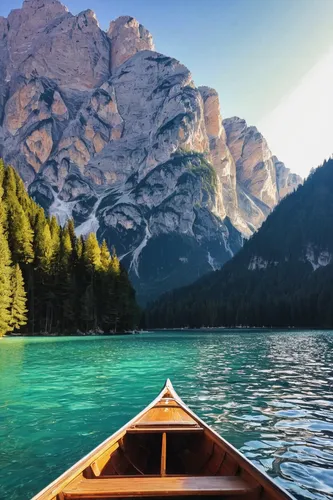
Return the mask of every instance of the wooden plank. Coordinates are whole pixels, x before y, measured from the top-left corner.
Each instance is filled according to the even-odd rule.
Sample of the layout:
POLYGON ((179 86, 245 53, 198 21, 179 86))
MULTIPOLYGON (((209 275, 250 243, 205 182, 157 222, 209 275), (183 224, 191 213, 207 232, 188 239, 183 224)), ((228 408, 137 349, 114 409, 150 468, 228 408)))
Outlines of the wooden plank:
POLYGON ((179 405, 177 404, 159 404, 154 407, 156 408, 179 408, 179 405))
POLYGON ((237 472, 240 467, 238 462, 228 453, 226 453, 226 456, 223 462, 220 472, 221 475, 225 476, 229 476, 236 475, 237 472))
POLYGON ((167 445, 167 440, 165 431, 162 435, 161 457, 161 466, 160 470, 161 476, 165 476, 166 472, 166 463, 167 445))
POLYGON ((119 442, 117 442, 111 446, 107 451, 99 456, 96 460, 91 463, 91 466, 92 470, 96 476, 99 476, 107 463, 110 459, 112 454, 119 448, 119 442))
POLYGON ((165 421, 159 420, 155 421, 147 421, 138 423, 133 426, 134 427, 139 428, 149 426, 155 426, 153 425, 160 426, 179 426, 188 427, 190 426, 199 427, 197 423, 195 422, 183 422, 175 420, 167 420, 165 421))
POLYGON ((163 422, 182 423, 190 425, 197 425, 196 420, 190 416, 179 406, 175 407, 173 404, 171 407, 167 407, 161 408, 155 406, 155 407, 151 409, 136 422, 136 425, 150 424, 155 425, 159 422, 163 422))
POLYGON ((253 493, 253 489, 249 484, 239 477, 218 477, 202 476, 192 477, 185 476, 181 477, 157 477, 151 478, 147 477, 141 478, 134 477, 128 478, 101 479, 85 480, 72 487, 69 485, 64 491, 64 495, 66 500, 83 499, 102 499, 122 497, 189 496, 187 495, 223 495, 234 496, 253 493))
POLYGON ((149 427, 143 426, 145 427, 137 427, 129 428, 127 431, 128 434, 132 434, 136 433, 140 434, 149 433, 159 433, 164 432, 171 433, 193 433, 197 432, 201 433, 204 432, 204 429, 200 427, 178 427, 161 427, 155 426, 149 427))

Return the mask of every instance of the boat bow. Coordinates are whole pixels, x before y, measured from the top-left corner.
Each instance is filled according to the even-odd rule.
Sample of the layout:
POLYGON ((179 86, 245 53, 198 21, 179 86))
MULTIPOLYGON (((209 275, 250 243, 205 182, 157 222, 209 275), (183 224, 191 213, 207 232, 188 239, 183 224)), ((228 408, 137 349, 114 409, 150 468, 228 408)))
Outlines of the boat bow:
POLYGON ((176 392, 168 378, 157 398, 127 424, 105 441, 36 496, 32 500, 82 500, 145 497, 219 496, 228 499, 234 497, 238 500, 289 500, 293 498, 263 473, 189 409, 176 392))

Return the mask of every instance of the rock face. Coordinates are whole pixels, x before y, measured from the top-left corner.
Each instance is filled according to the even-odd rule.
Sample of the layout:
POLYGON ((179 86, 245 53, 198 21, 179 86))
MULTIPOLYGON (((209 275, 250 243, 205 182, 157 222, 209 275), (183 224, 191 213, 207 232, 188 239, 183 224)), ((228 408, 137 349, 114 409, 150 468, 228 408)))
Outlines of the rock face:
POLYGON ((281 162, 274 156, 272 158, 275 166, 276 172, 277 186, 280 200, 288 194, 294 191, 302 182, 302 178, 298 175, 293 173, 281 162))
POLYGON ((223 121, 227 139, 227 145, 236 165, 236 171, 238 198, 238 210, 241 217, 247 224, 250 231, 258 229, 269 213, 285 195, 293 191, 301 183, 302 179, 294 174, 273 156, 264 137, 254 126, 248 127, 246 121, 237 117, 232 117, 223 121))
POLYGON ((155 50, 152 35, 135 19, 129 16, 121 16, 116 20, 111 22, 107 34, 111 41, 111 69, 114 70, 138 52, 144 50, 155 50))
POLYGON ((238 204, 236 164, 227 143, 227 137, 225 129, 222 122, 219 99, 217 92, 209 87, 198 87, 202 96, 204 107, 205 126, 209 141, 209 156, 218 178, 220 182, 219 191, 221 195, 221 208, 219 214, 221 218, 229 217, 233 225, 245 236, 249 236, 251 232, 243 218, 240 216, 238 204))
POLYGON ((265 140, 256 130, 237 118, 222 121, 217 92, 207 87, 196 88, 188 69, 173 58, 155 52, 151 34, 132 17, 121 17, 111 23, 107 34, 101 30, 93 12, 88 10, 74 16, 57 0, 26 0, 21 9, 13 10, 6 19, 0 17, 0 154, 19 171, 33 197, 62 223, 73 215, 79 235, 93 231, 116 247, 141 296, 147 299, 173 287, 191 282, 205 272, 220 267, 242 246, 242 237, 251 235, 281 198, 300 182, 270 152, 265 140))
POLYGON ((94 12, 88 9, 77 16, 70 14, 64 6, 56 0, 25 0, 21 9, 14 10, 8 15, 7 26, 8 31, 5 42, 5 56, 8 60, 6 67, 6 81, 14 77, 11 83, 14 87, 19 77, 29 78, 39 76, 51 78, 59 85, 67 85, 71 88, 81 90, 90 89, 104 81, 109 75, 109 42, 106 34, 100 30, 94 12))

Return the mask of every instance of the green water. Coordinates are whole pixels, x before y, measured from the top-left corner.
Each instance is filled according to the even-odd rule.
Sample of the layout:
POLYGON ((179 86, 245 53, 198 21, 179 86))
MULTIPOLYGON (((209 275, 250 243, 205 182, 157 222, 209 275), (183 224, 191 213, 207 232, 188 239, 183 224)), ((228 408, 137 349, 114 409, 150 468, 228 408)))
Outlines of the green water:
POLYGON ((132 417, 156 396, 166 378, 170 377, 176 389, 190 407, 233 444, 299 498, 329 499, 333 493, 333 332, 267 332, 225 331, 221 332, 167 332, 108 338, 99 337, 73 338, 16 338, 0 340, 0 499, 28 499, 132 417))

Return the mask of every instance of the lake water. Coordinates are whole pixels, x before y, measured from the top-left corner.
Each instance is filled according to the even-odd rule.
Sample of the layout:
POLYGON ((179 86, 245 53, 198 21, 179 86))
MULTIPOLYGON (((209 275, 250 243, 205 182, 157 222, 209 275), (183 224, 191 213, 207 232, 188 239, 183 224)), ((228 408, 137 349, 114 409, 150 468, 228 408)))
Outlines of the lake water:
POLYGON ((298 498, 329 499, 333 493, 333 332, 314 332, 212 331, 206 332, 168 332, 119 337, 51 338, 13 338, 0 340, 0 498, 8 500, 28 499, 131 418, 157 395, 166 378, 170 377, 178 393, 194 411, 256 464, 265 470, 298 498))

